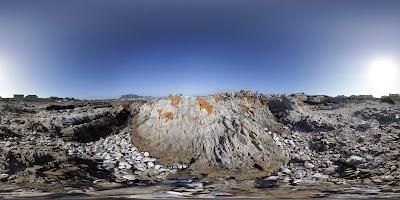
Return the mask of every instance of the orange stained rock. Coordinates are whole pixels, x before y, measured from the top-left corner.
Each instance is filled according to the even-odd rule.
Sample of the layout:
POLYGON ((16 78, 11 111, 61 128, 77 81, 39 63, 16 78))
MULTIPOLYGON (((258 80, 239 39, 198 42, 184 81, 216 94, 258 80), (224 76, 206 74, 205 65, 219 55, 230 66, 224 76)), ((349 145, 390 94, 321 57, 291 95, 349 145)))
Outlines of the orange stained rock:
POLYGON ((267 107, 267 101, 263 99, 262 101, 261 99, 261 105, 265 107, 266 105, 267 107))
POLYGON ((157 113, 158 111, 159 119, 161 119, 161 117, 163 110, 161 109, 156 109, 157 113))
POLYGON ((149 103, 148 101, 148 105, 151 107, 156 103, 154 101, 150 101, 149 103))
POLYGON ((249 113, 253 116, 254 116, 254 109, 247 106, 248 105, 240 104, 240 107, 244 110, 249 113))
POLYGON ((216 102, 218 102, 222 99, 221 95, 215 95, 214 98, 216 102))
POLYGON ((156 111, 157 111, 159 115, 159 119, 162 119, 173 120, 173 118, 174 118, 172 113, 170 112, 163 113, 163 110, 161 109, 156 109, 156 111))
POLYGON ((169 120, 173 120, 173 114, 171 112, 167 112, 162 114, 162 118, 169 120))
POLYGON ((305 105, 303 101, 299 100, 298 99, 297 104, 300 106, 304 106, 305 105))
POLYGON ((212 104, 211 106, 207 101, 206 101, 204 97, 199 97, 198 96, 197 101, 200 107, 200 109, 202 109, 206 110, 209 115, 212 114, 213 110, 212 104))
POLYGON ((178 107, 181 101, 182 97, 179 95, 173 95, 175 96, 170 96, 167 98, 171 101, 171 105, 176 108, 178 107))

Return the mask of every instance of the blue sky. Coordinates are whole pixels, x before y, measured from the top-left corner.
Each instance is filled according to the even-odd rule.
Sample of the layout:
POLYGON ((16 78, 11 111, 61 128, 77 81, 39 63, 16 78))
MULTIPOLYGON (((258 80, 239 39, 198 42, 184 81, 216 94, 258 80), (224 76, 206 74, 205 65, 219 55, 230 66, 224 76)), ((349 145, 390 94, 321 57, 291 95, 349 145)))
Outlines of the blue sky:
MULTIPOLYGON (((202 95, 216 92, 249 89, 267 93, 286 93, 301 92, 334 95, 399 93, 400 89, 400 79, 395 78, 385 86, 368 76, 369 64, 382 56, 397 66, 400 55, 400 1, 374 0, 328 0, 214 1, 154 0, 140 1, 115 0, 111 1, 40 1, 1 0, 0 5, 0 96, 10 96, 15 93, 34 94, 41 96, 71 96, 81 98, 109 98, 128 93, 143 95, 163 96, 173 93, 182 93, 188 95, 202 95)), ((379 79, 384 79, 387 74, 383 73, 379 79)), ((390 71, 397 74, 400 70, 390 71)))

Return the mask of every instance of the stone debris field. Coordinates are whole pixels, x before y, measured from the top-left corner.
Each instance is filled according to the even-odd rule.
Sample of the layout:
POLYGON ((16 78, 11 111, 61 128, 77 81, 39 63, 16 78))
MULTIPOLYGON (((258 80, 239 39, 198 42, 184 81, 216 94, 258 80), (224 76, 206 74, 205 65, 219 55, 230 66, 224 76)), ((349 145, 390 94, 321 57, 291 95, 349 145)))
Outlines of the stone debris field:
POLYGON ((303 94, 275 95, 244 91, 196 97, 177 95, 160 98, 136 98, 95 101, 74 100, 59 102, 0 100, 0 196, 11 198, 44 196, 57 198, 72 195, 82 195, 82 197, 166 198, 191 197, 203 198, 216 197, 309 198, 323 197, 338 198, 400 198, 400 106, 377 98, 361 96, 342 97, 312 96, 303 94))

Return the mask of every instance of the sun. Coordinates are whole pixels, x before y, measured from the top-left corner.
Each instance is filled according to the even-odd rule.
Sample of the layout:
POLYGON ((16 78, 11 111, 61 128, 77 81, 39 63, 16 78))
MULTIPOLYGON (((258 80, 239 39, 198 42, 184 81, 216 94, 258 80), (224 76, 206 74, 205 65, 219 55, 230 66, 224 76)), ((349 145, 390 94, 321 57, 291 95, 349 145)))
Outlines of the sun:
POLYGON ((398 73, 398 69, 399 65, 395 59, 387 57, 381 57, 373 59, 369 62, 368 69, 369 85, 371 86, 372 94, 375 96, 379 97, 383 95, 387 95, 389 93, 395 93, 396 86, 398 73))

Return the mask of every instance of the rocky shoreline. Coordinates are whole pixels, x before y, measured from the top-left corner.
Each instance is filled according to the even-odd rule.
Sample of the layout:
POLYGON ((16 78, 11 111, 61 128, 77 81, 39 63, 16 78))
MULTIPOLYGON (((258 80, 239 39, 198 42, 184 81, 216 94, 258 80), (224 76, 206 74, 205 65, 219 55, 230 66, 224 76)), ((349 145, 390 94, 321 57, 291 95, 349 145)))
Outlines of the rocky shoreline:
MULTIPOLYGON (((0 186, 0 193, 6 193, 1 186, 13 185, 21 190, 30 188, 38 191, 57 192, 79 191, 83 193, 94 193, 106 189, 147 186, 156 190, 148 193, 177 197, 204 197, 254 195, 254 190, 262 196, 269 192, 309 189, 312 193, 300 197, 317 197, 330 188, 335 188, 340 195, 344 191, 364 191, 373 194, 389 194, 390 198, 399 197, 400 175, 400 107, 377 99, 312 96, 302 94, 284 95, 269 95, 242 91, 230 93, 223 93, 202 97, 187 97, 179 95, 158 99, 146 100, 43 102, 0 101, 0 186)), ((331 196, 336 192, 325 192, 331 196)))

